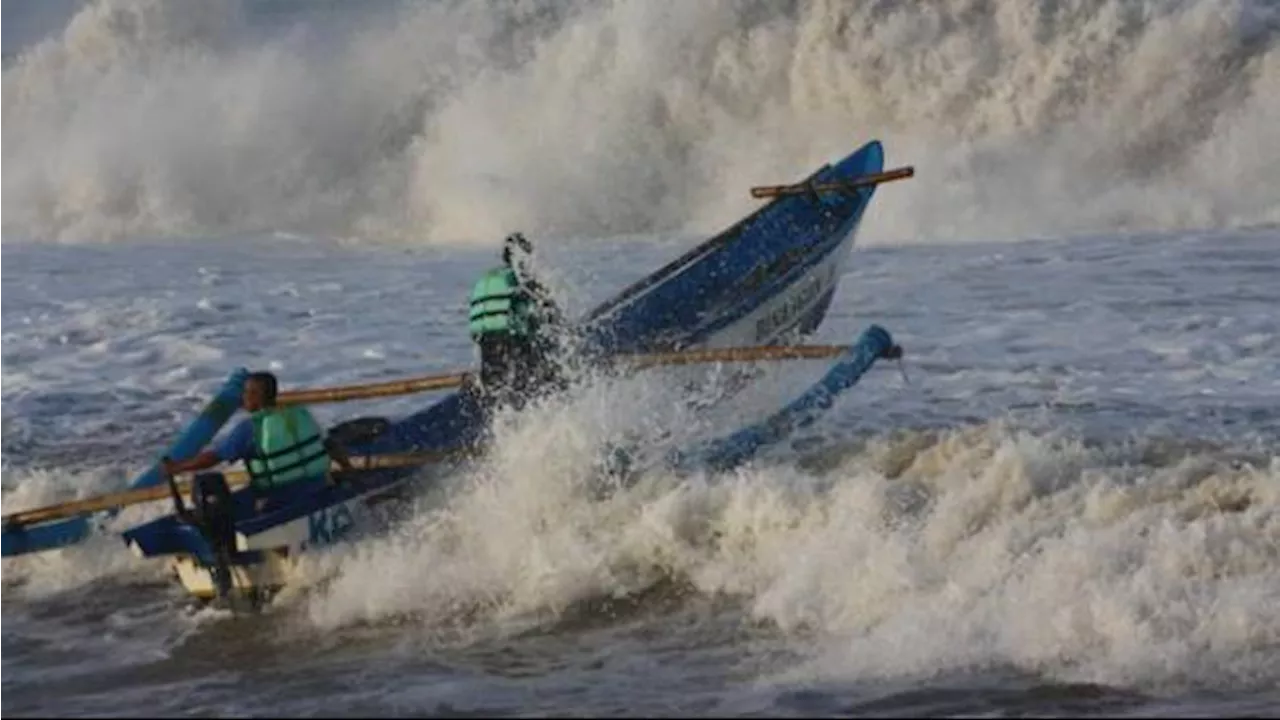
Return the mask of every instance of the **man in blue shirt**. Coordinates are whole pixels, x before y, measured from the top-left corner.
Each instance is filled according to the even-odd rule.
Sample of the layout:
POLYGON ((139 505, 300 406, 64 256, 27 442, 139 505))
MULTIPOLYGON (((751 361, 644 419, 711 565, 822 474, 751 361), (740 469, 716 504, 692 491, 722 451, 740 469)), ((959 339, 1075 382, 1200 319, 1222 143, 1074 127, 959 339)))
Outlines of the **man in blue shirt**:
POLYGON ((309 412, 304 407, 276 408, 278 386, 275 376, 266 371, 249 375, 242 392, 242 408, 252 416, 241 421, 219 444, 185 461, 162 460, 161 469, 167 478, 182 472, 197 472, 222 463, 244 461, 250 472, 259 511, 267 504, 274 505, 289 501, 300 493, 314 492, 317 482, 323 483, 330 457, 345 470, 353 468, 344 449, 331 439, 323 437, 309 412), (288 437, 282 440, 280 428, 289 429, 288 437), (264 441, 269 445, 267 453, 262 451, 264 441), (303 429, 300 433, 295 430, 295 425, 303 429))
POLYGON ((232 431, 219 443, 213 448, 213 452, 218 462, 229 463, 237 461, 247 461, 258 454, 254 438, 254 430, 252 420, 246 418, 234 427, 232 431))

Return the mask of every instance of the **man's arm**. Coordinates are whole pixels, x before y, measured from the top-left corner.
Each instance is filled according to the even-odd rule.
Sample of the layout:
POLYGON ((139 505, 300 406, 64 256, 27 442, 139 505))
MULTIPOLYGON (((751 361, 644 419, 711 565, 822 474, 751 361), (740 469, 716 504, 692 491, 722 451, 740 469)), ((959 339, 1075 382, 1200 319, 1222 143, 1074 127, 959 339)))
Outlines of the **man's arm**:
POLYGON ((206 449, 190 459, 179 461, 164 458, 161 463, 162 469, 168 476, 178 473, 205 470, 223 462, 229 462, 239 459, 246 459, 254 455, 253 434, 252 421, 244 420, 215 448, 206 449))
POLYGON ((177 473, 198 471, 210 468, 218 464, 221 460, 215 449, 208 449, 201 452, 192 458, 180 461, 175 461, 167 457, 163 458, 161 462, 161 467, 166 477, 171 477, 177 473))

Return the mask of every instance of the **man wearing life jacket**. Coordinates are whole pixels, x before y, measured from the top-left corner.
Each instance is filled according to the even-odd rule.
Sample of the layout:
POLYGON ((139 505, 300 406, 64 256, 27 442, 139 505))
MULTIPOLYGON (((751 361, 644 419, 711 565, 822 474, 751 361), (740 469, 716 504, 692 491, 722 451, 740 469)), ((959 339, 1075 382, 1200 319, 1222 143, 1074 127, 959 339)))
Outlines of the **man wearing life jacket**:
POLYGON ((328 440, 308 409, 297 405, 281 407, 276 406, 278 386, 275 376, 267 371, 249 374, 242 392, 242 408, 250 414, 218 445, 184 461, 162 460, 162 470, 170 477, 176 473, 208 469, 222 462, 244 461, 249 473, 258 511, 279 506, 322 488, 328 477, 331 458, 346 470, 352 467, 345 450, 335 442, 328 440))
POLYGON ((554 357, 557 345, 554 333, 564 325, 563 316, 546 289, 533 276, 529 263, 533 245, 519 232, 505 239, 501 265, 487 271, 473 286, 469 306, 469 326, 471 337, 478 345, 481 357, 480 392, 486 406, 509 404, 517 407, 549 384, 562 385, 554 357))

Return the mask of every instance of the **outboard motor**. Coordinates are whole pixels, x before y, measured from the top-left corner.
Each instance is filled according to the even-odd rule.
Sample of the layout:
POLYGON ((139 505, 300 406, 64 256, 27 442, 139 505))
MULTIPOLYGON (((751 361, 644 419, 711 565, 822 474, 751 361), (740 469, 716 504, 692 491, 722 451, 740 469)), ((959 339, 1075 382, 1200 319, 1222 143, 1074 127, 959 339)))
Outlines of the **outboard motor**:
POLYGON ((230 548, 234 546, 234 520, 230 487, 221 473, 202 473, 194 476, 191 489, 194 516, 202 531, 211 544, 218 548, 230 548))
POLYGON ((230 559, 234 548, 235 522, 230 487, 221 473, 202 473, 194 476, 191 487, 192 507, 192 519, 212 548, 216 562, 212 569, 214 584, 219 598, 225 598, 231 590, 231 578, 230 559))
MULTIPOLYGON (((383 417, 362 417, 346 421, 332 427, 327 433, 327 441, 336 443, 347 451, 350 457, 354 455, 353 446, 370 445, 393 427, 391 421, 383 417)), ((335 483, 349 482, 352 478, 341 472, 336 472, 332 476, 335 483)), ((369 454, 365 454, 366 462, 369 458, 369 454)))
POLYGON ((327 437, 344 446, 368 444, 377 439, 391 427, 391 422, 385 417, 362 417, 342 422, 329 429, 327 437))

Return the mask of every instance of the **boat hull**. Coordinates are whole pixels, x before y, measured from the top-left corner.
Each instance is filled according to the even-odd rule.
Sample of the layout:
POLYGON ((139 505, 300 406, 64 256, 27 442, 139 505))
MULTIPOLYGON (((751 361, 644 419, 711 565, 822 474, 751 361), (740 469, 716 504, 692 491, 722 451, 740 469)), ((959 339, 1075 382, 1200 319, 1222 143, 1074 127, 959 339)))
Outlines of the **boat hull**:
MULTIPOLYGON (((641 353, 667 350, 769 343, 814 331, 825 317, 853 245, 864 212, 875 189, 867 186, 847 195, 826 193, 819 198, 795 195, 777 200, 590 312, 583 322, 585 354, 641 353)), ((393 423, 378 438, 352 446, 353 452, 373 454, 450 451, 482 442, 486 426, 473 394, 454 391, 423 410, 393 423)), ((871 141, 835 165, 825 167, 812 177, 823 182, 851 179, 883 170, 883 151, 879 141, 871 141)))
MULTIPOLYGON (((270 521, 260 528, 240 527, 235 537, 236 561, 230 565, 232 594, 240 600, 260 604, 288 585, 304 552, 343 542, 374 530, 384 521, 371 508, 372 491, 312 509, 304 515, 297 512, 293 519, 270 521)), ((662 463, 674 472, 685 473, 702 469, 726 471, 752 460, 760 449, 778 443, 799 429, 809 426, 833 406, 838 395, 854 386, 876 362, 894 348, 892 337, 884 329, 874 325, 834 361, 827 373, 804 393, 767 418, 721 438, 667 454, 662 463)), ((192 596, 206 601, 218 595, 210 563, 192 554, 180 554, 169 559, 177 579, 192 596)))
MULTIPOLYGON (((848 193, 781 197, 588 314, 582 327, 588 352, 620 353, 775 343, 816 330, 829 309, 874 186, 848 193)), ((371 472, 362 489, 329 489, 280 513, 236 523, 234 592, 256 596, 272 593, 287 583, 300 554, 376 532, 386 525, 370 508, 406 488, 416 469, 371 472)), ((453 392, 418 413, 390 422, 374 437, 347 445, 353 455, 452 451, 483 441, 484 419, 471 393, 453 392)), ((211 547, 196 531, 168 516, 125 532, 126 542, 143 557, 168 557, 179 580, 193 596, 206 598, 214 595, 211 547)), ((883 151, 874 140, 833 166, 825 166, 809 178, 821 182, 845 180, 883 170, 883 151)), ((248 496, 244 489, 234 494, 241 505, 248 496)))
MULTIPOLYGON (((409 481, 416 479, 411 471, 396 471, 361 479, 348 486, 332 486, 272 513, 255 515, 235 523, 235 532, 228 565, 231 572, 231 596, 254 603, 268 599, 287 584, 303 554, 366 537, 389 528, 396 518, 397 501, 406 498, 409 481)), ((124 532, 124 539, 131 550, 141 558, 166 558, 178 582, 193 596, 205 601, 217 596, 213 569, 216 564, 214 545, 196 529, 170 514, 124 532)), ((249 490, 240 490, 233 495, 233 505, 238 516, 251 515, 249 490)))

